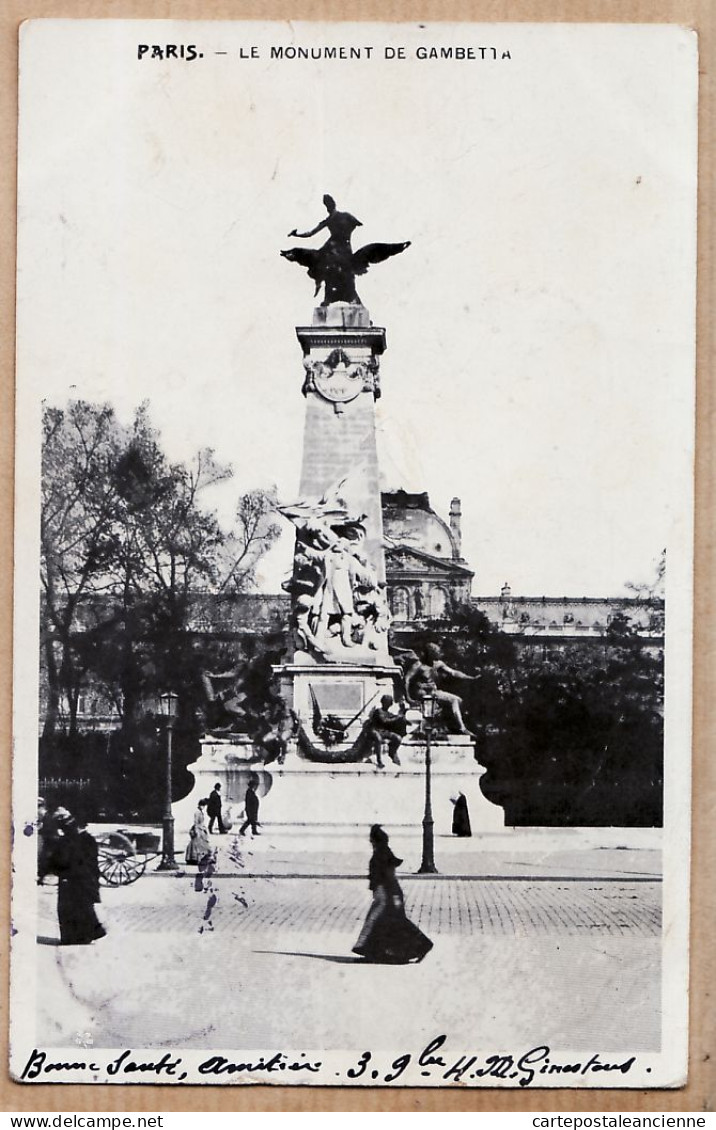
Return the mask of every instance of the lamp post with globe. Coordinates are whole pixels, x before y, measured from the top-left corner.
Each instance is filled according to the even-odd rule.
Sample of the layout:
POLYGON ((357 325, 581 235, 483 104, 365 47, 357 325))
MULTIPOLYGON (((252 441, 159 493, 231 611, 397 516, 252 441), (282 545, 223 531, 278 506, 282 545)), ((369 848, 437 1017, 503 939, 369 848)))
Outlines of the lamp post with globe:
POLYGON ((162 857, 157 869, 162 871, 179 869, 174 854, 174 820, 172 812, 172 734, 178 706, 178 696, 170 691, 159 696, 160 711, 166 722, 167 743, 166 750, 164 811, 163 818, 162 857))
POLYGON ((426 752, 425 759, 425 795, 424 814, 422 824, 423 831, 422 852, 422 859, 418 874, 434 874, 438 873, 434 860, 434 841, 431 787, 431 748, 432 726, 436 711, 437 703, 434 696, 430 695, 422 699, 420 703, 426 752))

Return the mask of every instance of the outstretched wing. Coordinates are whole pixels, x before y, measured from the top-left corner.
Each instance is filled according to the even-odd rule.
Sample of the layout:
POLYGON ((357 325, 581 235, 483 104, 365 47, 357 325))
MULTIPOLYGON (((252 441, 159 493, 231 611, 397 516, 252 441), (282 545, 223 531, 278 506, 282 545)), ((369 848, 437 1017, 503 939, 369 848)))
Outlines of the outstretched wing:
POLYGON ((336 483, 329 486, 317 504, 322 515, 337 514, 347 516, 349 512, 345 499, 342 493, 344 487, 347 480, 347 476, 336 483))
POLYGON ((280 251, 281 256, 306 268, 310 277, 319 284, 324 281, 321 266, 320 252, 316 250, 301 248, 293 248, 280 251))
POLYGON ((404 251, 410 245, 410 241, 390 244, 382 243, 371 243, 355 251, 352 257, 353 270, 356 275, 365 274, 371 265, 381 262, 404 251))

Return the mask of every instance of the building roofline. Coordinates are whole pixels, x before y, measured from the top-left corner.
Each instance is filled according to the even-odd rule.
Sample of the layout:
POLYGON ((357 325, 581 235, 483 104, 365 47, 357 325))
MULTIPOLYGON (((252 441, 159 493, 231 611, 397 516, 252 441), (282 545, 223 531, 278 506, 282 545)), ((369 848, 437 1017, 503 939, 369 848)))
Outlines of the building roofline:
POLYGON ((511 595, 507 597, 493 595, 485 596, 477 595, 470 598, 471 602, 503 604, 518 603, 560 604, 569 603, 599 604, 646 605, 653 604, 664 605, 664 598, 655 596, 648 597, 632 596, 600 596, 596 597, 586 596, 539 596, 511 595))
POLYGON ((441 558, 432 555, 407 543, 396 543, 385 549, 385 555, 387 559, 392 553, 406 553, 426 562, 453 572, 458 571, 471 578, 476 574, 465 564, 463 560, 452 557, 448 558, 441 558))

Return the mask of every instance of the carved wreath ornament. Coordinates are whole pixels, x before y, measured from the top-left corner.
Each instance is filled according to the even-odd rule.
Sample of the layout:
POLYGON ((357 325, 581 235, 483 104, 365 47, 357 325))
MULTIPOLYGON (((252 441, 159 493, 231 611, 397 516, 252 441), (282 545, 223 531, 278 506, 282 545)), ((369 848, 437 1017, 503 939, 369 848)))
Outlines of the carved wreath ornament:
POLYGON ((304 359, 305 378, 302 390, 304 396, 310 391, 315 391, 326 400, 333 403, 336 413, 342 413, 344 404, 353 400, 363 391, 373 392, 376 398, 380 395, 377 358, 366 362, 352 362, 343 349, 336 348, 322 361, 309 358, 304 359))

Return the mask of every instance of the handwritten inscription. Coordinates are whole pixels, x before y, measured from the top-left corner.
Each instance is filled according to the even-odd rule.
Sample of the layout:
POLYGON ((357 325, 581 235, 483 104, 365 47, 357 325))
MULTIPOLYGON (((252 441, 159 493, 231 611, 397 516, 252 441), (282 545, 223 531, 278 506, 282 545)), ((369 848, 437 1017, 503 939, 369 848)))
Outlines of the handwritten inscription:
MULTIPOLYGON (((203 1062, 198 1069, 199 1073, 203 1075, 211 1074, 216 1075, 264 1072, 269 1073, 287 1070, 296 1072, 300 1071, 319 1072, 322 1066, 321 1061, 302 1061, 292 1060, 283 1053, 275 1053, 271 1058, 259 1057, 255 1062, 233 1062, 222 1056, 216 1055, 203 1062)), ((301 1053, 302 1057, 307 1053, 301 1053)))
POLYGON ((103 1070, 108 1076, 127 1075, 153 1075, 160 1078, 178 1076, 182 1061, 181 1057, 172 1058, 171 1053, 166 1053, 158 1059, 145 1061, 133 1059, 131 1049, 124 1051, 102 1067, 96 1062, 52 1062, 46 1052, 34 1049, 21 1075, 21 1080, 33 1080, 45 1075, 58 1075, 77 1072, 83 1070, 96 1074, 103 1070))
MULTIPOLYGON (((407 1071, 410 1078, 418 1076, 435 1084, 464 1084, 484 1079, 504 1081, 513 1086, 528 1087, 534 1083, 544 1085, 546 1075, 582 1078, 598 1075, 606 1082, 606 1077, 627 1076, 636 1064, 636 1056, 613 1060, 596 1053, 575 1060, 565 1061, 558 1058, 548 1045, 539 1045, 520 1053, 498 1053, 481 1056, 464 1052, 458 1055, 449 1052, 447 1035, 441 1034, 433 1039, 419 1052, 404 1051, 397 1055, 386 1055, 366 1050, 342 1070, 330 1073, 332 1078, 352 1082, 389 1084, 397 1082, 407 1071)), ((188 1074, 181 1057, 168 1052, 156 1059, 140 1059, 129 1048, 102 1065, 97 1061, 52 1061, 44 1050, 33 1049, 21 1074, 21 1080, 30 1081, 86 1072, 114 1077, 132 1077, 145 1076, 164 1079, 169 1082, 185 1082, 188 1074)), ((211 1054, 196 1067, 197 1076, 223 1077, 227 1076, 276 1075, 284 1072, 320 1074, 325 1066, 321 1060, 310 1059, 305 1052, 294 1054, 278 1051, 244 1060, 233 1060, 223 1055, 211 1054)))
MULTIPOLYGON (((546 1045, 540 1045, 519 1056, 508 1054, 490 1055, 480 1060, 478 1056, 463 1054, 451 1062, 447 1053, 442 1055, 447 1038, 444 1034, 431 1041, 415 1061, 422 1077, 438 1077, 441 1081, 464 1083, 472 1079, 495 1078, 510 1081, 523 1088, 531 1085, 537 1076, 560 1074, 583 1076, 599 1072, 627 1074, 637 1062, 634 1056, 618 1063, 607 1063, 596 1053, 584 1060, 567 1063, 561 1063, 551 1058, 551 1049, 546 1045)), ((410 1065, 413 1057, 408 1053, 397 1056, 385 1074, 369 1068, 373 1060, 373 1052, 365 1051, 355 1066, 347 1070, 348 1079, 358 1079, 368 1071, 372 1079, 388 1083, 396 1081, 410 1065)))

